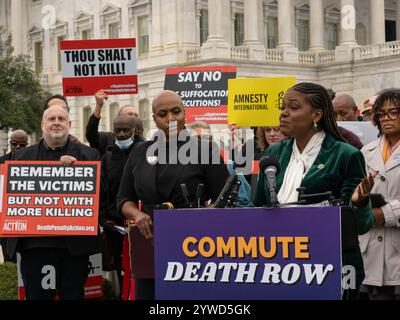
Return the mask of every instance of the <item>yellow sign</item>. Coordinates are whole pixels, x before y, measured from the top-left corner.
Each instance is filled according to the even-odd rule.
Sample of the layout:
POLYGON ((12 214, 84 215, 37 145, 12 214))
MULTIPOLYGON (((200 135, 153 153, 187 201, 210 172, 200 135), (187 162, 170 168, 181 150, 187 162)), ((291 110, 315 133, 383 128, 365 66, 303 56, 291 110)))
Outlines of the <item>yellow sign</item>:
POLYGON ((296 77, 279 77, 275 78, 252 78, 228 79, 228 123, 240 126, 279 126, 279 118, 281 111, 284 96, 287 90, 296 83, 296 77))

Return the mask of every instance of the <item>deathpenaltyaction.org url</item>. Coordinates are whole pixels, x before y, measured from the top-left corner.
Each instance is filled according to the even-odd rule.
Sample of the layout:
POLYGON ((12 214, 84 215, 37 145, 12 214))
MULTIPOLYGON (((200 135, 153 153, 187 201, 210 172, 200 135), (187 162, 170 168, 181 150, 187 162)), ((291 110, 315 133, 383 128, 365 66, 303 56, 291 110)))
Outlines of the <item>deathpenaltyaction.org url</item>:
POLYGON ((94 227, 92 226, 85 226, 67 225, 63 225, 59 226, 55 225, 37 225, 37 230, 40 231, 85 231, 92 232, 94 231, 94 227))

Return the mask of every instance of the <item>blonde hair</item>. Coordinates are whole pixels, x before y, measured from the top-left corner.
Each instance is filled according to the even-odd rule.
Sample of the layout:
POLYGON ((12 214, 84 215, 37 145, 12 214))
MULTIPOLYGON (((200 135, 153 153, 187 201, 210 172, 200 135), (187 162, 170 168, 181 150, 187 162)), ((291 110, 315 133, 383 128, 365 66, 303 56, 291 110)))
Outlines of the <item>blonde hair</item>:
POLYGON ((269 145, 266 138, 265 133, 264 127, 257 127, 256 134, 257 138, 257 142, 260 149, 263 150, 263 151, 269 147, 269 145))

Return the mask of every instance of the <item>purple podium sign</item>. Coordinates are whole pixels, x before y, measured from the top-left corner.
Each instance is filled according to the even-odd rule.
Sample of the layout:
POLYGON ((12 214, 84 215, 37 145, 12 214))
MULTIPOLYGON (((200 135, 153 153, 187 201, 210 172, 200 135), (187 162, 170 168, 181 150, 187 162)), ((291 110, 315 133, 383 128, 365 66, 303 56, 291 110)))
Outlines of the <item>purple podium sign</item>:
POLYGON ((156 286, 156 299, 165 300, 226 300, 327 299, 332 300, 341 299, 341 240, 340 207, 297 207, 295 208, 281 208, 268 210, 260 208, 232 209, 191 209, 154 211, 154 231, 156 286))

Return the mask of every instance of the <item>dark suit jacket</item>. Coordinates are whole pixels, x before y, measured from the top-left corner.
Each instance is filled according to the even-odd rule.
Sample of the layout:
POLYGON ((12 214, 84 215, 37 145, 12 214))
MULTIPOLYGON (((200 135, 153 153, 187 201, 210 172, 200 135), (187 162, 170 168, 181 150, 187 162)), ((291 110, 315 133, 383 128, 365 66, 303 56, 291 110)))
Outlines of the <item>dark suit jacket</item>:
MULTIPOLYGON (((138 204, 139 200, 145 205, 143 210, 151 215, 153 213, 146 207, 167 202, 171 202, 175 208, 182 208, 186 207, 185 201, 179 184, 185 183, 189 193, 190 201, 194 200, 198 184, 203 183, 204 185, 203 201, 210 199, 215 201, 223 187, 229 175, 227 168, 218 154, 220 164, 181 164, 155 165, 150 164, 146 156, 146 152, 149 146, 153 145, 154 141, 139 142, 130 155, 125 167, 120 186, 119 193, 117 198, 118 208, 121 209, 123 204, 128 201, 132 201, 138 204)), ((138 278, 154 278, 154 253, 152 242, 144 238, 135 227, 132 236, 132 267, 134 276, 138 278)))
MULTIPOLYGON (((70 236, 68 237, 64 237, 67 248, 72 255, 88 255, 99 252, 100 249, 99 236, 70 236)), ((76 143, 69 141, 66 146, 64 155, 68 155, 73 156, 80 161, 94 161, 101 159, 97 150, 88 147, 80 143, 76 143)), ((37 144, 24 148, 15 154, 15 160, 40 160, 39 151, 42 148, 43 140, 37 144)), ((20 238, 9 238, 7 242, 7 252, 12 258, 17 250, 20 238)), ((58 158, 53 160, 59 160, 58 158)), ((30 238, 24 238, 25 240, 30 238)))

